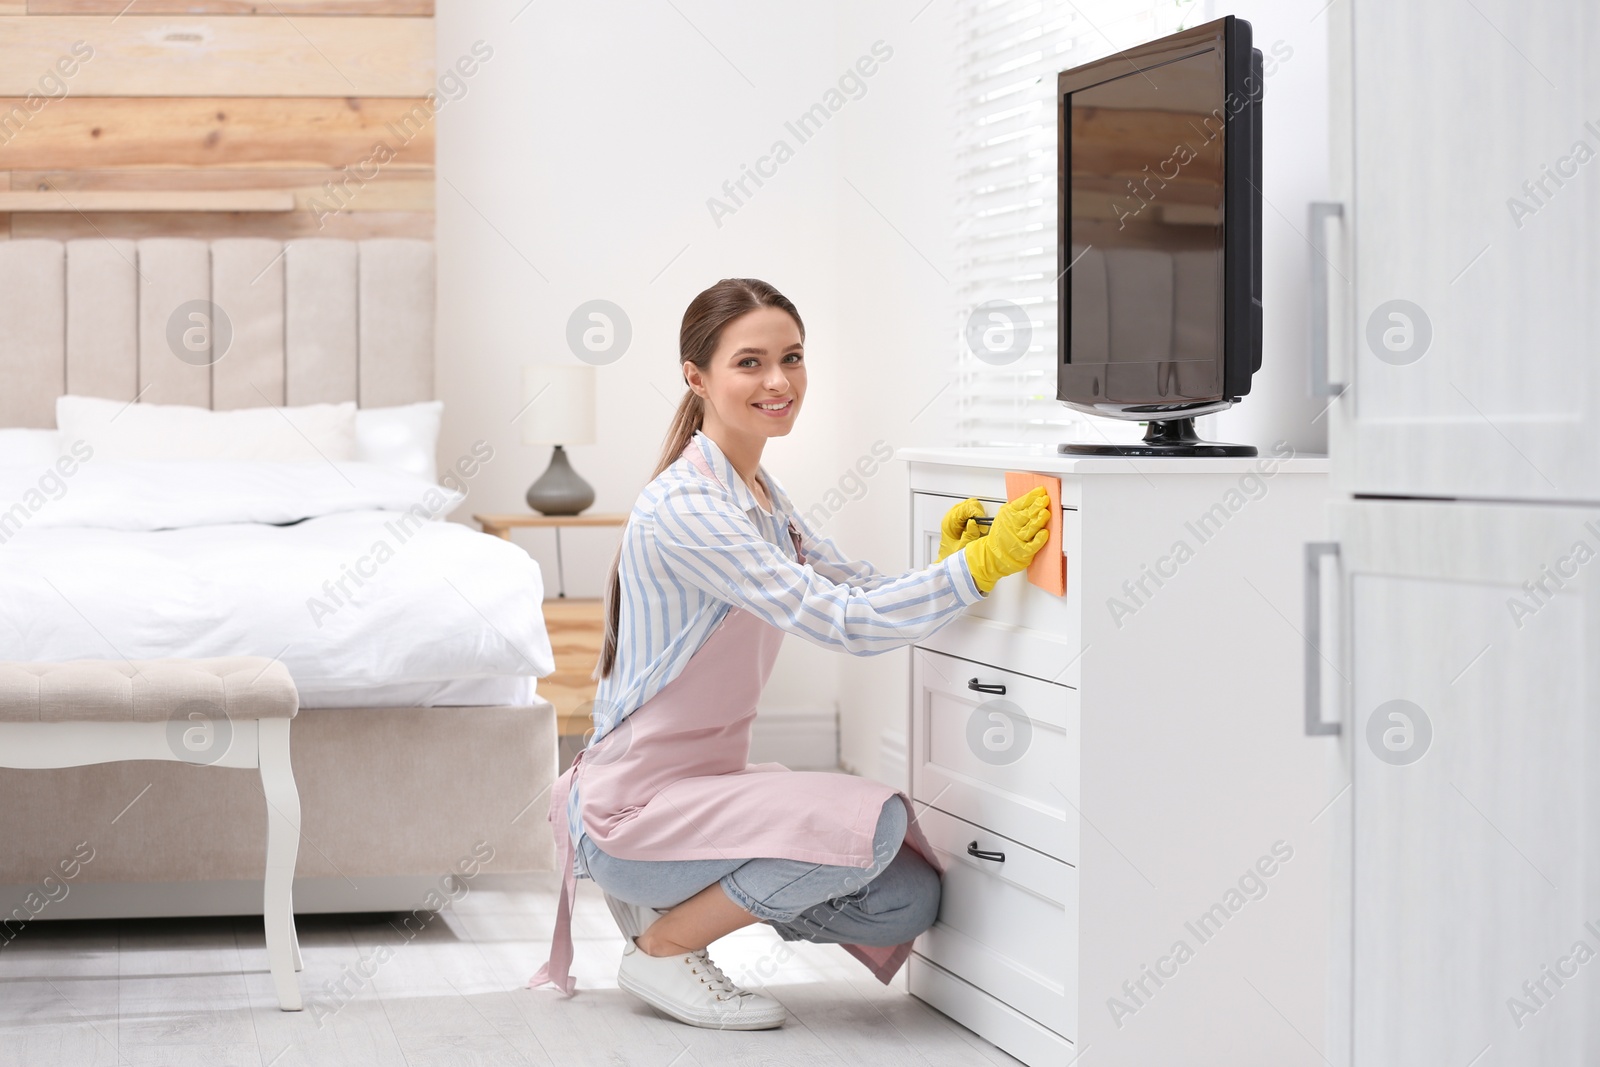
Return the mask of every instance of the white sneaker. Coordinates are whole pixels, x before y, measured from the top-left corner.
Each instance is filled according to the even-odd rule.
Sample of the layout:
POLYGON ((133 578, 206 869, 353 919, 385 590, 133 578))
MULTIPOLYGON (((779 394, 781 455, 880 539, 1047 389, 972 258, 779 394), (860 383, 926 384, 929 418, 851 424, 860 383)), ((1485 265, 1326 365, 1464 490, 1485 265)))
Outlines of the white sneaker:
POLYGON ((663 957, 652 957, 637 946, 634 936, 627 938, 618 975, 618 985, 669 1016, 690 1025, 714 1029, 753 1030, 782 1026, 787 1012, 777 1000, 737 987, 709 958, 705 949, 663 957))

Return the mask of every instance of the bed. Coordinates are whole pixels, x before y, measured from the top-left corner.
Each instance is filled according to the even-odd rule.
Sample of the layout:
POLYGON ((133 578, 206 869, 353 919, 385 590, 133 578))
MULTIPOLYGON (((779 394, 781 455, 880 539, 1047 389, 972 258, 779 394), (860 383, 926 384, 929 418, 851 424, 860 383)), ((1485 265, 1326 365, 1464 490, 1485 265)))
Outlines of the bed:
MULTIPOLYGON (((458 893, 463 871, 511 873, 553 869, 556 857, 543 813, 556 772, 555 710, 535 689, 555 667, 541 611, 543 584, 538 565, 512 544, 442 519, 470 493, 469 457, 449 457, 426 477, 368 457, 128 459, 103 446, 101 454, 74 462, 0 462, 0 661, 261 655, 283 661, 302 695, 291 747, 304 818, 294 893, 297 912, 432 909, 458 893)), ((124 413, 180 404, 222 413, 358 406, 366 417, 426 403, 434 390, 432 245, 416 240, 161 239, 0 242, 0 438, 43 440, 65 398, 99 398, 124 413), (227 319, 226 329, 181 334, 193 305, 227 319)), ((5 846, 0 852, 0 903, 8 913, 66 859, 93 851, 37 918, 259 914, 266 818, 258 783, 220 768, 140 761, 52 771, 0 770, 5 846)), ((72 455, 62 428, 56 454, 72 455)))

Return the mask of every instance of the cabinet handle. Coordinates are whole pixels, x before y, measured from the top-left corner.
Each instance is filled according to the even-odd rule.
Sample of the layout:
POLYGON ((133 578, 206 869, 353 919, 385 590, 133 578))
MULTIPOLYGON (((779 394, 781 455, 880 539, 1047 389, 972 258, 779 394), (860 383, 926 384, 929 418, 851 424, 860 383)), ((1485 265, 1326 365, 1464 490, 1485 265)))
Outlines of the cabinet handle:
POLYGON ((1328 218, 1343 218, 1343 205, 1335 202, 1312 202, 1309 206, 1310 244, 1312 248, 1310 278, 1310 387, 1314 396, 1332 397, 1340 395, 1346 387, 1345 383, 1331 383, 1329 373, 1329 304, 1328 253, 1325 222, 1328 218))
POLYGON ((1005 684, 994 683, 992 684, 980 683, 975 676, 969 680, 968 685, 969 690, 999 695, 1003 695, 1007 692, 1005 684))
POLYGON ((973 840, 967 847, 967 854, 982 859, 998 862, 1003 862, 1005 858, 1004 853, 999 851, 991 851, 981 850, 977 848, 977 841, 973 840))
POLYGON ((1341 731, 1340 722, 1323 721, 1321 707, 1321 645, 1320 561, 1323 556, 1332 556, 1337 559, 1339 554, 1339 542, 1307 542, 1305 546, 1304 599, 1304 629, 1306 645, 1305 668, 1305 698, 1304 702, 1305 730, 1307 736, 1338 735, 1341 731))

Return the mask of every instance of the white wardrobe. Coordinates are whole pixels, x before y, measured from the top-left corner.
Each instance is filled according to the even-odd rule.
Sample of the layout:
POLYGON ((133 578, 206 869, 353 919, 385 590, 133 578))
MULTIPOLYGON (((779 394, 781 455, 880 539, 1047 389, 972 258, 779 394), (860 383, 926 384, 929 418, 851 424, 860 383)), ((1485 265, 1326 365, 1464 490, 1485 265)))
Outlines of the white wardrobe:
POLYGON ((1478 0, 1338 0, 1330 5, 1335 204, 1313 212, 1308 233, 1323 285, 1313 292, 1314 347, 1324 359, 1335 495, 1326 544, 1307 550, 1308 578, 1320 592, 1307 611, 1317 651, 1308 658, 1307 745, 1324 746, 1337 835, 1325 1061, 1338 1067, 1427 1064, 1568 1067, 1600 1063, 1600 666, 1600 374, 1596 367, 1600 231, 1600 6, 1543 0, 1521 5, 1478 0))

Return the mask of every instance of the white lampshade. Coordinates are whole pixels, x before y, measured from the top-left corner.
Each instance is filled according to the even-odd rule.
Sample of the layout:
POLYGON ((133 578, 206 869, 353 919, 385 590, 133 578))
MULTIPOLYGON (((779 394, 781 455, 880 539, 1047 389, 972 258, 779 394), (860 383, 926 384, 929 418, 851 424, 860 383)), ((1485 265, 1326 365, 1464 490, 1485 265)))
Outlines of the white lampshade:
POLYGON ((520 417, 522 442, 526 444, 577 445, 595 443, 595 367, 588 365, 542 363, 525 368, 522 404, 527 408, 520 417))

